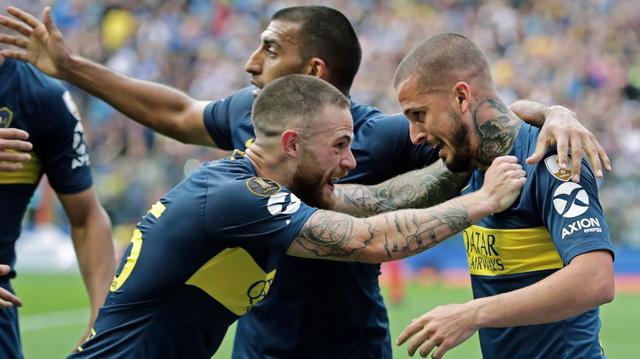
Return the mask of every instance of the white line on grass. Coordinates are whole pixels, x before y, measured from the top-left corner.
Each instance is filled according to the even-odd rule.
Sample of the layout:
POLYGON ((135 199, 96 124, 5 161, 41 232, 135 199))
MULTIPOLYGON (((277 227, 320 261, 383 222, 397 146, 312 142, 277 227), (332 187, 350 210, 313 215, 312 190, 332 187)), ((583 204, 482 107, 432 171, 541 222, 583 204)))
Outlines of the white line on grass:
POLYGON ((73 310, 67 310, 48 312, 43 313, 20 316, 20 324, 21 332, 27 332, 69 326, 88 323, 89 315, 90 313, 88 309, 75 309, 73 310))

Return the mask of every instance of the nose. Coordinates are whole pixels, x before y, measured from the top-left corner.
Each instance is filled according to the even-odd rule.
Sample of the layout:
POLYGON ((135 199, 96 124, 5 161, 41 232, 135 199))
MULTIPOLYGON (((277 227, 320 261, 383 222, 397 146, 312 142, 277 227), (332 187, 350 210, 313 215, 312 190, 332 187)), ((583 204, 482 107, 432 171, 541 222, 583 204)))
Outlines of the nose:
POLYGON ((257 48, 252 54, 245 65, 245 71, 251 74, 252 75, 257 75, 261 73, 262 71, 262 61, 261 48, 257 48))
POLYGON ((411 121, 409 123, 410 136, 412 143, 417 145, 422 143, 426 141, 426 135, 422 129, 422 127, 415 123, 411 121))
POLYGON ((344 155, 341 164, 342 166, 347 168, 350 170, 354 169, 356 166, 356 161, 354 156, 350 148, 345 152, 347 152, 345 156, 344 155))

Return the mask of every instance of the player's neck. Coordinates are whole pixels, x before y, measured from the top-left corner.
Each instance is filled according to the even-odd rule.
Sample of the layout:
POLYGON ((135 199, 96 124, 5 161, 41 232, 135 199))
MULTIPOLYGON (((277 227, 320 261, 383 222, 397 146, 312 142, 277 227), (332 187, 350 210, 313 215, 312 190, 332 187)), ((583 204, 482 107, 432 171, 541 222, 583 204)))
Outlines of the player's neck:
POLYGON ((473 123, 475 131, 475 145, 474 162, 479 168, 484 169, 488 168, 494 159, 497 157, 509 154, 522 123, 522 121, 496 96, 492 96, 480 102, 473 108, 473 123))
POLYGON ((256 170, 256 174, 260 177, 268 178, 286 187, 289 185, 292 177, 292 170, 287 167, 289 162, 282 156, 278 156, 279 152, 272 149, 264 148, 255 142, 252 146, 247 149, 245 153, 247 157, 251 162, 256 170))

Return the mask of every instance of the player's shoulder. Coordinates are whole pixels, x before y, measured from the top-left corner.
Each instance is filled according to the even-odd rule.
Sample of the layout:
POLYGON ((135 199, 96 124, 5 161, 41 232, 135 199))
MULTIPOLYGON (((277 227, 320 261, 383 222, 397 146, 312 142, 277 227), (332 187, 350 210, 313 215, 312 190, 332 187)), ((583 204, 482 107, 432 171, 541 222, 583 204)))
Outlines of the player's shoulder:
POLYGON ((256 97, 252 94, 256 87, 250 86, 241 89, 230 95, 215 102, 222 104, 226 103, 229 107, 237 108, 246 109, 248 104, 249 110, 256 97))
POLYGON ((48 76, 32 66, 32 65, 20 61, 16 61, 16 72, 27 87, 28 91, 31 95, 36 97, 35 100, 42 99, 51 100, 49 99, 59 98, 66 90, 62 84, 57 80, 48 76))

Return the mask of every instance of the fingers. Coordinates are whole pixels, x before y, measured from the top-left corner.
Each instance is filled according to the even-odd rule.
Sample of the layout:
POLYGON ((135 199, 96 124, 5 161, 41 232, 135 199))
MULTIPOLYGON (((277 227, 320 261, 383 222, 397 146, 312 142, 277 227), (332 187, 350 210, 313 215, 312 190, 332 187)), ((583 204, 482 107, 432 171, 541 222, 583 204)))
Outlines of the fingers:
POLYGON ((19 298, 9 291, 3 288, 0 288, 0 308, 8 308, 14 306, 14 305, 19 307, 23 305, 22 301, 19 298))
POLYGON ((5 56, 3 57, 11 58, 27 62, 29 61, 28 54, 23 51, 19 51, 3 49, 1 50, 0 51, 0 55, 5 56))
POLYGON ((570 145, 571 149, 572 163, 571 174, 572 172, 572 178, 574 182, 578 183, 580 179, 581 169, 581 164, 583 153, 583 147, 582 142, 579 136, 572 136, 570 145))
POLYGON ((604 150, 597 140, 596 139, 595 144, 598 153, 598 157, 604 162, 605 169, 608 171, 612 170, 611 162, 609 158, 604 150))
POLYGON ((431 337, 432 338, 427 338, 427 339, 424 344, 420 347, 420 356, 424 358, 428 356, 431 351, 438 345, 438 343, 435 338, 431 337))
POLYGON ((548 139, 547 131, 541 130, 538 137, 535 150, 531 156, 526 159, 526 163, 532 165, 537 163, 542 160, 547 150, 548 146, 550 142, 548 139))
POLYGON ((19 19, 33 29, 34 29, 40 25, 41 23, 37 18, 30 14, 18 8, 11 6, 7 8, 7 12, 11 15, 19 19))
POLYGON ((28 40, 27 40, 23 37, 13 36, 0 33, 0 43, 2 43, 18 47, 24 49, 26 49, 28 44, 28 40))
POLYGON ((0 265, 0 276, 3 276, 9 274, 11 269, 9 265, 1 264, 0 265))
MULTIPOLYGON (((428 342, 430 338, 429 337, 429 333, 426 328, 423 327, 413 338, 409 344, 407 348, 408 355, 412 357, 415 353, 421 346, 421 344, 428 342)), ((422 356, 422 350, 421 349, 420 354, 422 356)))
POLYGON ((27 37, 31 36, 32 32, 32 29, 17 21, 3 15, 0 15, 0 25, 1 25, 18 32, 23 35, 27 37))
POLYGON ((438 346, 437 349, 432 356, 433 359, 439 359, 443 358, 446 352, 450 349, 451 349, 451 345, 445 342, 444 342, 438 346))
POLYGON ((587 154, 593 170, 597 178, 603 178, 602 162, 598 154, 598 152, 594 144, 594 139, 590 138, 594 136, 589 136, 585 139, 584 146, 584 150, 587 154))
POLYGON ((568 141, 567 137, 562 136, 562 137, 557 138, 557 146, 558 162, 560 166, 560 168, 564 169, 568 169, 568 141))
POLYGON ((51 15, 51 8, 48 6, 46 6, 43 11, 43 22, 47 30, 51 33, 58 30, 55 24, 53 23, 51 15))
MULTIPOLYGON (((26 140, 29 138, 29 134, 25 131, 20 129, 12 128, 0 128, 0 139, 7 139, 26 140)), ((29 151, 32 148, 28 148, 29 151)))
POLYGON ((424 326, 423 325, 419 320, 414 320, 411 324, 407 326, 399 336, 396 342, 397 345, 401 345, 405 343, 406 341, 407 340, 415 334, 422 330, 424 326))

